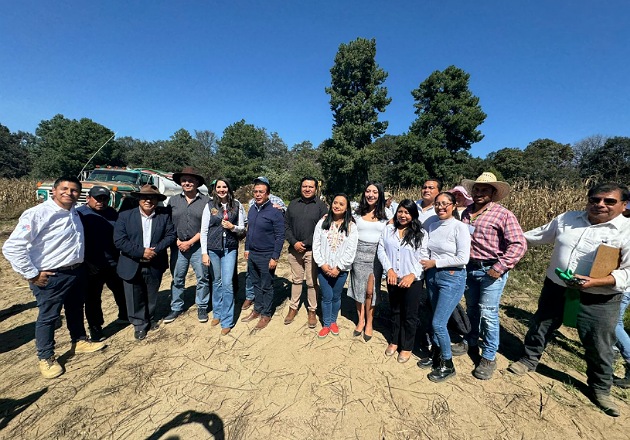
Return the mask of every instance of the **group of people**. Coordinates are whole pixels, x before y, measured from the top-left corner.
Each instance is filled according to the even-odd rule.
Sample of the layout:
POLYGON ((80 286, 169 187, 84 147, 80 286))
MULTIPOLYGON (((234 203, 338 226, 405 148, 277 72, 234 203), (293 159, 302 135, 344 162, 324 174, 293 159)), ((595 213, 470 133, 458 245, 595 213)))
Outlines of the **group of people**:
MULTIPOLYGON (((563 213, 545 225, 524 233, 515 215, 499 203, 510 193, 510 186, 488 171, 445 192, 439 178, 425 180, 420 201, 406 199, 396 203, 377 181, 368 183, 355 210, 347 194, 335 194, 328 207, 318 196, 318 180, 305 176, 300 183, 300 195, 287 206, 272 193, 268 178, 255 178, 248 212, 235 197, 229 179, 217 178, 211 183, 209 196, 198 191, 206 179, 191 166, 172 176, 183 192, 170 198, 166 206, 158 206, 167 198, 150 184, 133 193, 138 206, 119 213, 107 205, 111 196, 106 187, 91 187, 84 206, 75 209, 82 185, 75 177, 61 177, 55 182, 51 199, 24 212, 2 251, 14 269, 28 281, 37 301, 36 344, 41 374, 49 379, 64 373, 54 354, 54 328, 63 305, 74 352, 94 352, 104 347, 101 293, 105 283, 111 289, 118 307, 118 321, 133 324, 135 339, 142 340, 160 324, 155 312, 162 275, 170 267, 172 276, 170 313, 162 320, 166 324, 176 321, 184 309, 183 291, 188 270, 191 265, 197 280, 195 300, 199 322, 208 322, 210 300, 212 307, 211 326, 221 326, 221 335, 228 335, 236 323, 234 283, 239 242, 244 238, 247 269, 243 311, 253 308, 240 321, 256 321, 253 332, 266 328, 274 313, 273 277, 286 239, 292 284, 286 326, 296 321, 305 281, 307 326, 317 327, 318 290, 321 294, 321 324, 318 339, 340 334, 337 323, 344 286, 356 305, 357 319, 353 335, 368 341, 373 337, 374 310, 381 293, 381 279, 386 281, 392 323, 385 354, 406 363, 417 345, 424 349, 417 366, 429 369, 428 379, 437 383, 455 376, 454 354, 470 353, 476 365, 472 375, 481 380, 490 379, 495 371, 500 332, 499 305, 509 273, 531 245, 554 243, 554 249, 537 310, 524 342, 524 355, 507 369, 519 376, 535 369, 552 334, 561 324, 567 287, 579 289, 581 301, 576 326, 586 352, 587 374, 592 400, 609 415, 619 415, 609 391, 613 383, 613 346, 618 345, 630 372, 630 340, 619 321, 630 299, 630 252, 630 220, 623 215, 630 195, 626 186, 614 183, 599 184, 588 190, 586 210, 563 213), (601 243, 620 249, 619 267, 599 279, 588 276, 601 243), (471 329, 459 346, 452 345, 448 322, 464 296, 471 329), (574 275, 571 284, 557 275, 556 267, 574 275), (90 339, 83 325, 84 304, 90 339)), ((630 387, 629 374, 614 383, 630 387)))

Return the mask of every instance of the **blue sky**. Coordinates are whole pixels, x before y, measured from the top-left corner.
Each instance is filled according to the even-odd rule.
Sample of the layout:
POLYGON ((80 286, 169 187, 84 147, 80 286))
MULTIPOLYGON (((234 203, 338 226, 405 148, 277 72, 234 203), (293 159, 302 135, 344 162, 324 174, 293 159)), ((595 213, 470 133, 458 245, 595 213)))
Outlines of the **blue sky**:
POLYGON ((279 135, 290 147, 306 139, 317 145, 331 135, 332 115, 324 88, 330 84, 330 71, 339 45, 360 37, 377 39, 377 62, 389 75, 385 84, 393 101, 380 119, 389 121, 388 135, 405 133, 415 117, 411 92, 433 72, 453 64, 471 74, 470 87, 488 116, 480 129, 486 137, 470 149, 475 157, 506 147, 523 147, 540 137, 570 144, 591 135, 630 136, 630 4, 627 0, 439 1, 238 1, 131 1, 20 1, 4 2, 0 16, 0 122, 11 130, 34 131, 40 121, 60 113, 71 119, 89 118, 122 135, 148 140, 168 139, 177 129, 211 130, 220 137, 225 127, 241 119, 279 135))

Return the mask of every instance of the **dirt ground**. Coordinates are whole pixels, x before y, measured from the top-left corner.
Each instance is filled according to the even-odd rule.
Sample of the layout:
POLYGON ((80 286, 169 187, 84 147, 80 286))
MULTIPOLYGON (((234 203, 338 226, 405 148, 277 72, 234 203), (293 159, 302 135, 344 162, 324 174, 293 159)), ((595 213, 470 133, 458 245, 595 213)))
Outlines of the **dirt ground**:
MULTIPOLYGON (((388 326, 386 318, 378 318, 372 341, 351 337, 356 315, 351 302, 344 298, 339 336, 317 340, 317 330, 306 327, 306 312, 302 307, 295 322, 287 326, 282 323, 288 309, 288 263, 281 259, 276 279, 277 310, 269 326, 257 334, 249 334, 255 323, 238 323, 229 335, 221 338, 219 328, 197 322, 194 301, 194 276, 190 271, 186 291, 186 313, 171 324, 163 325, 141 342, 134 341, 133 328, 113 325, 117 309, 109 290, 104 292, 107 346, 102 352, 72 356, 65 324, 56 331, 56 352, 66 372, 58 379, 46 380, 39 375, 34 340, 35 302, 26 282, 20 279, 0 257, 0 438, 13 439, 240 439, 263 438, 292 439, 607 439, 628 439, 630 435, 630 393, 614 390, 623 416, 614 419, 603 414, 584 395, 585 377, 569 365, 580 349, 574 330, 563 328, 537 371, 518 378, 505 370, 511 361, 518 358, 520 343, 529 317, 535 308, 535 297, 508 289, 502 304, 502 330, 498 369, 491 381, 479 381, 472 376, 473 363, 466 355, 454 358, 458 376, 443 384, 432 384, 413 359, 404 365, 384 356, 388 326)), ((161 318, 168 313, 170 298, 170 277, 167 272, 162 283, 158 310, 161 318)), ((243 295, 245 264, 240 259, 239 313, 243 295)), ((0 241, 5 240, 13 225, 5 226, 0 241)))

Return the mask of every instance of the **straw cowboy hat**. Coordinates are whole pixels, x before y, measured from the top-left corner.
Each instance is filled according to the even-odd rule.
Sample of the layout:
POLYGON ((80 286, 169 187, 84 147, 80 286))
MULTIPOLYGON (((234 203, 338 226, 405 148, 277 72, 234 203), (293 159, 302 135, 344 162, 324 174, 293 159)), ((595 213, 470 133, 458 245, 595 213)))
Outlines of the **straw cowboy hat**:
POLYGON ((174 173, 172 177, 174 182, 181 186, 181 179, 183 175, 189 175, 195 177, 199 182, 199 186, 205 185, 205 180, 203 176, 199 172, 196 168, 188 166, 190 167, 184 167, 181 172, 174 173))
POLYGON ((163 194, 161 194, 156 186, 148 184, 141 187, 140 191, 135 192, 131 192, 131 195, 136 198, 142 198, 143 196, 150 195, 155 196, 161 201, 163 201, 168 197, 163 194))
POLYGON ((475 180, 463 179, 461 185, 471 194, 473 185, 477 183, 490 185, 495 188, 495 192, 492 201, 497 202, 505 198, 509 194, 510 190, 510 185, 506 182, 498 181, 493 173, 489 172, 484 172, 475 180))

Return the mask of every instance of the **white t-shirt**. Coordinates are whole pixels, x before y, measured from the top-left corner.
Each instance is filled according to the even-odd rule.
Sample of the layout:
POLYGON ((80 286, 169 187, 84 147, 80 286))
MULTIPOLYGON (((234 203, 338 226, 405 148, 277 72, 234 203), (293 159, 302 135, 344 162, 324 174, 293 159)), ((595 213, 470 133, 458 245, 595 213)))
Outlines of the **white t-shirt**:
POLYGON ((356 214, 352 217, 354 217, 359 233, 358 239, 361 241, 371 243, 378 243, 380 236, 386 225, 387 220, 371 221, 367 221, 363 219, 360 215, 356 214))

